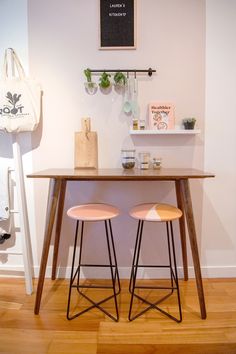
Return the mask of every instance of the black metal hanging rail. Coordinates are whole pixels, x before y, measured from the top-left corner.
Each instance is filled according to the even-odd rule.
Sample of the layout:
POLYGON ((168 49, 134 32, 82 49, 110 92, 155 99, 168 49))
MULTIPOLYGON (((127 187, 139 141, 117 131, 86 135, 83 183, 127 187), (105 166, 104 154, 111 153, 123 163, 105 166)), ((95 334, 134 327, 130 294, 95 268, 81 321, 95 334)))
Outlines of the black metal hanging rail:
POLYGON ((144 72, 148 73, 149 76, 152 76, 152 73, 156 72, 156 70, 154 70, 151 68, 150 68, 146 70, 134 69, 120 69, 114 70, 116 69, 108 70, 105 69, 101 70, 102 69, 97 70, 93 69, 92 71, 90 68, 90 72, 92 73, 107 72, 113 73, 120 72, 132 73, 136 74, 137 73, 146 73, 144 72))

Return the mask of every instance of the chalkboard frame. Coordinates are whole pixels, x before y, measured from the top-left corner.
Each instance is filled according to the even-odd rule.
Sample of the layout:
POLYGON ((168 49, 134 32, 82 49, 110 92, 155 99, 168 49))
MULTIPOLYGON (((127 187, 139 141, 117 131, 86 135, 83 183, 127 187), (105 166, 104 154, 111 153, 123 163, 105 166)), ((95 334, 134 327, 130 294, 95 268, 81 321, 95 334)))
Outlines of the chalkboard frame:
MULTIPOLYGON (((133 15, 132 22, 131 24, 127 24, 127 26, 133 26, 128 28, 133 31, 133 45, 128 45, 130 44, 124 45, 117 45, 117 44, 106 46, 108 45, 103 45, 102 41, 103 35, 103 30, 101 20, 101 2, 104 0, 98 0, 99 6, 99 49, 102 50, 121 50, 132 49, 136 49, 137 45, 137 0, 133 0, 133 15)), ((116 3, 122 3, 122 1, 117 0, 116 3)), ((124 40, 124 38, 121 39, 124 40)))

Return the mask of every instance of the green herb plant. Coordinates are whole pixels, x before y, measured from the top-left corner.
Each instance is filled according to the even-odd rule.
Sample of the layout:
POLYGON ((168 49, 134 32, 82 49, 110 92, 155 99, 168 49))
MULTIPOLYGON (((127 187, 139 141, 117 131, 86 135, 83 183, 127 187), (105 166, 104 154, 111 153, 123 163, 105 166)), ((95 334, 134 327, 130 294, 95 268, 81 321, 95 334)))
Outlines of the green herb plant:
POLYGON ((84 73, 87 81, 87 85, 85 85, 89 88, 93 88, 97 85, 93 82, 92 81, 92 77, 91 70, 88 68, 84 70, 84 73))
POLYGON ((110 79, 111 75, 106 73, 107 72, 103 72, 100 78, 99 79, 100 83, 99 84, 101 88, 105 89, 109 88, 111 84, 110 79))
POLYGON ((87 81, 84 83, 87 93, 91 94, 95 94, 97 90, 97 85, 96 83, 92 81, 92 77, 91 70, 88 68, 84 70, 84 74, 86 78, 87 81))
POLYGON ((196 122, 196 118, 192 117, 188 118, 184 118, 183 120, 183 124, 185 129, 194 129, 195 124, 196 122))
POLYGON ((91 70, 88 68, 84 70, 84 73, 86 77, 87 81, 88 82, 92 82, 92 79, 91 70))
POLYGON ((126 76, 121 72, 116 72, 114 76, 114 81, 116 85, 125 86, 127 79, 126 81, 126 76))

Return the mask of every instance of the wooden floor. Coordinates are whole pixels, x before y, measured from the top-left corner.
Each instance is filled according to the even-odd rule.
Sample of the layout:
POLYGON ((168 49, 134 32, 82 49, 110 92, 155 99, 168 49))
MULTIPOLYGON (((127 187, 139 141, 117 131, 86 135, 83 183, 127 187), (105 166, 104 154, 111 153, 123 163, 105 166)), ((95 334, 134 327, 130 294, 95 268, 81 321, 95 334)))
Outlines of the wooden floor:
MULTIPOLYGON (((236 280, 231 279, 218 279, 204 280, 204 285, 208 316, 206 320, 201 320, 199 314, 199 308, 194 280, 180 281, 183 312, 183 322, 178 324, 154 310, 149 311, 142 317, 132 322, 128 322, 127 317, 129 298, 127 281, 122 281, 122 292, 120 298, 120 321, 115 323, 98 310, 93 310, 71 321, 66 320, 66 311, 68 287, 68 281, 62 280, 46 280, 40 314, 35 316, 33 312, 35 295, 29 296, 25 295, 24 280, 20 279, 11 279, 1 278, 0 283, 0 353, 35 354, 68 354, 72 353, 85 354, 155 354, 172 354, 176 353, 187 354, 227 354, 236 353, 236 280)), ((165 304, 165 308, 177 316, 176 298, 174 294, 165 304)), ((105 307, 112 311, 113 304, 111 300, 105 307)), ((98 299, 97 290, 89 294, 98 299)), ((84 307, 84 301, 79 304, 84 307)), ((135 306, 142 306, 135 302, 135 306)))

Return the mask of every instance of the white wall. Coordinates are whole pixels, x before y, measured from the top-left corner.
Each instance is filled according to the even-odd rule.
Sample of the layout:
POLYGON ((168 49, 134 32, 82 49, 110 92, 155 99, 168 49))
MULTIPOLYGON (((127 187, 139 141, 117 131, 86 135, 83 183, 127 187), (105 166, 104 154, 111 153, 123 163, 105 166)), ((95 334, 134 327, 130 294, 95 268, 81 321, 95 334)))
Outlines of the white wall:
MULTIPOLYGON (((148 103, 157 100, 172 101, 176 107, 176 123, 180 123, 182 118, 189 115, 198 117, 198 126, 204 131, 205 47, 205 14, 204 1, 186 0, 153 0, 145 1, 138 1, 138 39, 137 50, 113 51, 100 51, 98 39, 98 1, 84 1, 30 0, 29 5, 29 51, 31 72, 40 79, 44 90, 44 104, 43 125, 33 139, 37 147, 33 153, 34 170, 52 167, 73 167, 74 149, 74 132, 80 129, 80 119, 84 116, 90 116, 92 120, 92 128, 98 132, 99 148, 99 167, 120 167, 120 150, 125 146, 134 146, 137 151, 146 150, 161 156, 165 167, 188 167, 203 168, 203 136, 136 137, 130 138, 129 133, 130 118, 122 112, 123 96, 113 90, 108 95, 99 91, 94 95, 88 95, 85 90, 83 70, 88 67, 113 69, 122 68, 154 68, 158 72, 151 79, 146 75, 139 75, 139 99, 142 117, 146 117, 148 103)), ((140 183, 86 183, 70 184, 67 193, 66 208, 78 202, 95 201, 106 201, 117 205, 121 210, 121 215, 114 223, 119 263, 127 276, 126 268, 130 266, 135 234, 135 223, 127 216, 129 208, 136 203, 153 200, 162 200, 175 203, 175 196, 172 183, 143 183, 140 192, 140 183)), ((35 181, 35 194, 38 256, 41 252, 43 231, 42 214, 46 201, 46 181, 35 181)), ((73 224, 64 217, 62 231, 64 238, 60 256, 60 263, 63 268, 70 262, 69 247, 72 243, 73 224)), ((201 221, 202 185, 198 181, 192 185, 196 211, 196 219, 201 240, 201 221)), ((100 238, 89 242, 89 247, 99 249, 97 257, 102 258, 102 248, 100 238)), ((147 245, 143 257, 154 256, 154 248, 147 245)), ((150 234, 149 244, 157 242, 153 227, 149 226, 150 234)))
MULTIPOLYGON (((15 49, 25 69, 26 73, 28 72, 28 23, 27 0, 0 0, 0 7, 1 18, 0 31, 0 64, 2 69, 4 52, 6 48, 11 47, 15 49)), ((0 246, 0 274, 9 274, 8 271, 21 270, 23 271, 23 261, 22 256, 12 255, 13 252, 18 253, 22 253, 21 236, 18 214, 13 219, 15 228, 12 229, 12 235, 10 239, 0 246)), ((14 163, 12 149, 12 135, 0 131, 0 162, 1 166, 6 168, 10 165, 14 169, 14 163)), ((32 155, 31 136, 27 133, 23 133, 18 138, 20 143, 25 174, 32 171, 32 155)), ((34 215, 32 212, 33 199, 32 184, 27 181, 27 194, 28 202, 30 206, 29 211, 29 215, 31 222, 31 233, 35 234, 34 229, 34 215)), ((14 209, 17 209, 16 189, 14 191, 14 209)), ((8 228, 8 222, 1 224, 3 228, 8 228)), ((14 181, 14 173, 11 174, 14 181)), ((31 242, 34 244, 34 237, 31 242)))
MULTIPOLYGON (((32 167, 30 161, 25 168, 34 171, 50 167, 73 167, 74 132, 80 129, 80 118, 89 115, 92 119, 92 128, 98 132, 99 142, 99 167, 120 167, 120 149, 125 146, 134 146, 137 151, 147 150, 162 157, 164 167, 183 167, 204 168, 217 174, 217 178, 202 182, 192 181, 191 186, 201 260, 205 275, 218 276, 228 276, 235 275, 235 252, 236 246, 233 237, 235 229, 233 214, 235 210, 233 177, 231 160, 234 149, 231 137, 234 129, 228 130, 224 124, 224 142, 222 146, 222 128, 219 119, 223 117, 223 99, 228 102, 229 93, 217 82, 224 82, 224 87, 233 87, 234 83, 230 75, 234 71, 233 62, 235 48, 228 50, 225 38, 229 39, 232 46, 235 26, 231 18, 235 12, 235 3, 231 1, 217 0, 208 0, 205 14, 205 0, 138 0, 138 42, 136 51, 98 51, 98 1, 66 0, 30 0, 28 4, 29 68, 31 74, 39 79, 44 89, 43 125, 32 136, 32 167), (99 91, 93 97, 85 93, 83 71, 86 67, 97 68, 147 68, 151 66, 158 71, 151 79, 145 76, 139 76, 139 99, 142 116, 146 116, 148 102, 155 100, 170 100, 176 105, 176 121, 178 125, 182 118, 189 115, 198 117, 198 126, 202 132, 200 136, 139 137, 131 138, 128 133, 130 121, 121 111, 123 96, 118 94, 114 90, 106 96, 99 91), (227 198, 223 198, 222 184, 226 192, 225 176, 227 179, 227 198), (232 213, 229 214, 226 204, 231 206, 232 213), (218 18, 224 9, 224 17, 218 18), (212 130, 211 119, 215 124, 212 130), (220 109, 216 111, 216 102, 220 109), (228 72, 224 76, 226 66, 228 72)), ((117 205, 121 210, 121 216, 114 221, 114 227, 117 244, 118 260, 121 270, 122 276, 129 276, 129 269, 134 242, 135 224, 127 215, 129 208, 136 203, 155 199, 175 203, 174 187, 169 183, 142 183, 142 189, 139 182, 131 183, 112 182, 92 183, 70 183, 67 190, 66 208, 78 202, 93 201, 106 201, 117 205)), ((31 215, 31 234, 34 252, 34 266, 37 274, 42 245, 48 182, 38 180, 33 182, 35 202, 29 205, 35 208, 35 218, 31 215)), ((64 215, 62 231, 63 239, 59 262, 63 273, 66 266, 70 264, 72 237, 74 226, 64 215)), ((143 258, 153 257, 157 242, 153 227, 148 227, 149 234, 143 258)), ((100 238, 93 239, 86 245, 91 251, 96 247, 98 260, 103 256, 103 247, 100 238)), ((20 20, 24 22, 23 27, 15 22, 15 32, 27 25, 26 10, 23 14, 18 12, 20 20)), ((26 57, 28 48, 26 42, 21 46, 26 57)), ((162 245, 157 254, 162 258, 162 245)), ((20 41, 11 45, 18 49, 20 41)), ((180 250, 178 256, 178 264, 181 265, 180 250)), ((14 1, 26 5, 25 0, 14 1)), ((28 179, 26 188, 30 189, 30 183, 28 179)), ((2 2, 12 4, 13 0, 2 2)), ((91 227, 87 233, 93 233, 91 227)))
POLYGON ((235 236, 236 226, 236 220, 235 216, 236 206, 236 187, 235 183, 236 177, 236 166, 235 162, 236 152, 236 141, 235 137, 236 125, 236 102, 235 98, 236 92, 236 47, 235 43, 236 25, 236 2, 232 0, 208 0, 206 10, 207 17, 206 36, 206 108, 205 131, 205 148, 204 161, 205 169, 211 171, 215 171, 216 177, 214 181, 206 181, 204 191, 204 206, 203 231, 204 239, 202 243, 202 251, 204 263, 212 268, 215 267, 214 273, 220 276, 228 275, 235 276, 236 272, 236 240, 235 236))

